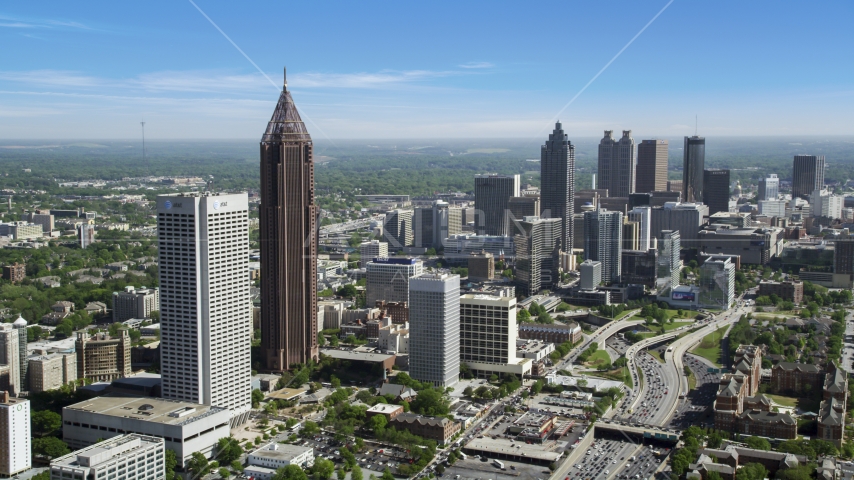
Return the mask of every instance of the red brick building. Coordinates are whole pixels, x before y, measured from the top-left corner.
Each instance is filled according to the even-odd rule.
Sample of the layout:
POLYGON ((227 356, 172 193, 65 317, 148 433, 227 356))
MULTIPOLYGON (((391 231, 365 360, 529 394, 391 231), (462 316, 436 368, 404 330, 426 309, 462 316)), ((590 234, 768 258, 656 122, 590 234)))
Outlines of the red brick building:
POLYGON ((776 295, 782 299, 798 304, 802 303, 803 299, 803 282, 799 281, 786 281, 782 282, 762 281, 759 285, 759 296, 765 296, 776 295))
POLYGON ((771 386, 772 391, 777 392, 816 393, 823 387, 824 379, 824 374, 820 368, 816 365, 787 362, 781 362, 772 367, 771 386))
POLYGON ((18 283, 26 278, 26 264, 15 263, 14 264, 8 265, 3 266, 2 275, 3 278, 11 281, 11 283, 18 283))

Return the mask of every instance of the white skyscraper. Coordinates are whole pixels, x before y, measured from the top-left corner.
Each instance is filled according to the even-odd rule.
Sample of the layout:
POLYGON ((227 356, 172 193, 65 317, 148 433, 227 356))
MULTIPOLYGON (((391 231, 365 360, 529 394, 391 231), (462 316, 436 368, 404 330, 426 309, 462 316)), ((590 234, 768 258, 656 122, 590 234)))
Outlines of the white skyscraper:
POLYGON ((226 408, 232 411, 234 425, 245 422, 251 407, 250 309, 248 275, 249 246, 248 233, 248 198, 246 194, 209 194, 190 193, 157 197, 160 292, 162 397, 226 408))
POLYGON ((516 318, 516 299, 512 297, 500 297, 482 294, 467 294, 460 297, 460 323, 461 335, 460 360, 481 377, 487 377, 493 374, 500 375, 509 373, 520 375, 530 372, 530 363, 518 361, 516 353, 516 344, 518 329, 516 318))
POLYGON ((446 387, 456 384, 459 378, 460 358, 460 279, 459 275, 437 274, 423 274, 409 280, 410 296, 410 340, 409 353, 410 375, 418 381, 431 383, 435 386, 446 387))
POLYGON ((623 213, 599 209, 584 213, 584 259, 602 262, 602 279, 606 284, 619 283, 621 274, 622 227, 623 213))
POLYGON ((777 200, 779 192, 779 177, 775 174, 769 174, 768 177, 759 180, 758 189, 758 201, 769 200, 777 200))
POLYGON ((842 210, 844 203, 844 198, 840 195, 833 195, 825 189, 815 189, 810 196, 811 213, 813 217, 825 217, 834 219, 842 217, 842 210))
POLYGON ((634 208, 628 212, 628 217, 630 221, 637 222, 639 226, 639 245, 638 249, 642 251, 646 251, 652 248, 651 241, 651 207, 647 206, 640 206, 634 208))
POLYGON ((8 392, 0 392, 0 476, 7 477, 31 469, 31 436, 30 401, 22 398, 10 398, 8 392))

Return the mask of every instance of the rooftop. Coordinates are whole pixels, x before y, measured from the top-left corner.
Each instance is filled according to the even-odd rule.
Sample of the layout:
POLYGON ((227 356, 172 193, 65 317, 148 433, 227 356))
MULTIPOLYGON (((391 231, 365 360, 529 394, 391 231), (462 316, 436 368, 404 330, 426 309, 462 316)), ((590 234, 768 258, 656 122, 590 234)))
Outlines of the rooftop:
POLYGON ((174 400, 151 397, 141 397, 113 394, 108 394, 65 407, 63 410, 81 411, 122 418, 126 418, 170 425, 177 425, 191 422, 202 418, 211 413, 224 412, 228 413, 227 409, 174 400))
POLYGON ((354 352, 354 351, 334 349, 321 349, 322 354, 332 358, 347 360, 351 360, 371 362, 384 362, 395 357, 395 355, 372 353, 354 352))
POLYGON ((306 453, 313 454, 313 448, 287 444, 282 444, 275 442, 271 442, 250 453, 249 455, 275 460, 284 460, 288 461, 306 453))
POLYGON ((399 410, 402 411, 403 407, 399 405, 379 403, 368 409, 366 413, 387 414, 391 414, 399 410))
POLYGON ((143 448, 155 444, 164 444, 164 439, 160 437, 140 435, 136 434, 129 434, 115 437, 109 439, 56 459, 51 462, 51 466, 64 466, 89 468, 108 461, 115 457, 136 449, 143 448))

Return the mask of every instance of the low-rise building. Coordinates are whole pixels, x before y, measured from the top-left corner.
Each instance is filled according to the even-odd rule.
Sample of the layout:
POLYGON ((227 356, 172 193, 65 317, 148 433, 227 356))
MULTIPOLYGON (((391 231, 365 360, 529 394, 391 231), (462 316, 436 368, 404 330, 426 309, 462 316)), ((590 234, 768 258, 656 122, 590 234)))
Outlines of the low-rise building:
POLYGON ((832 397, 821 402, 817 421, 818 425, 818 434, 816 438, 833 443, 837 448, 841 448, 844 438, 845 416, 845 403, 832 397))
POLYGON ((274 441, 263 446, 256 450, 248 454, 247 461, 250 466, 265 467, 274 470, 285 467, 289 465, 296 465, 302 468, 313 466, 315 458, 312 447, 305 447, 287 444, 281 444, 274 441))
POLYGON ((521 323, 519 326, 519 339, 532 339, 557 344, 569 342, 574 344, 582 339, 582 331, 579 325, 575 323, 570 323, 566 325, 560 324, 551 324, 521 323))
POLYGON ((123 292, 113 292, 113 322, 122 322, 129 319, 134 319, 151 318, 151 311, 159 311, 159 290, 156 288, 147 288, 143 287, 138 289, 132 286, 127 286, 123 292))
POLYGON ((803 300, 803 281, 785 281, 781 282, 767 281, 761 281, 759 285, 759 290, 758 294, 761 296, 766 296, 775 295, 784 300, 790 301, 796 304, 800 304, 803 300))
POLYGON ((103 439, 131 433, 161 437, 165 440, 165 447, 176 452, 179 467, 184 467, 191 458, 193 452, 200 452, 209 459, 219 439, 230 436, 230 422, 232 414, 228 409, 160 398, 108 394, 65 407, 62 412, 63 424, 63 439, 71 448, 78 449, 92 445, 103 439))
POLYGON ((370 418, 377 415, 381 415, 386 417, 386 419, 390 421, 400 414, 404 412, 404 408, 400 405, 378 403, 371 407, 366 412, 366 418, 370 418))
POLYGON ((772 367, 771 382, 771 390, 778 393, 785 392, 805 393, 810 392, 817 394, 822 388, 824 381, 824 373, 817 365, 786 362, 780 362, 772 367))
POLYGON ((452 421, 443 417, 432 417, 408 413, 401 413, 393 418, 389 423, 399 429, 403 428, 415 435, 434 440, 440 445, 444 445, 450 442, 461 429, 460 423, 452 421))
POLYGON ((72 353, 53 353, 44 355, 30 356, 28 360, 29 392, 36 393, 57 389, 64 385, 74 382, 77 378, 77 374, 76 355, 72 353))
POLYGON ((13 221, 15 222, 4 223, 0 223, 0 236, 9 237, 14 240, 20 240, 38 238, 43 236, 43 227, 39 224, 35 224, 24 221, 13 221))
POLYGON ((55 459, 51 461, 50 472, 50 480, 83 479, 99 479, 122 478, 141 480, 159 480, 165 478, 165 444, 164 439, 152 436, 132 434, 115 437, 55 459))

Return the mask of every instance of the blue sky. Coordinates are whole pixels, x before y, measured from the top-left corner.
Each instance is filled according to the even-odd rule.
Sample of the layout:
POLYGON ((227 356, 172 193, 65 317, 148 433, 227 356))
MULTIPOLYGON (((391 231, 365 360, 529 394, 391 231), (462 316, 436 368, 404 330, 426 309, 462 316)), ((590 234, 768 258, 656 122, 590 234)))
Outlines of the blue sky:
MULTIPOLYGON (((667 4, 669 0, 524 2, 326 2, 193 0, 278 86, 286 64, 289 86, 314 138, 444 138, 456 137, 537 138, 546 135, 560 109, 667 4)), ((150 138, 259 138, 279 95, 276 88, 187 0, 136 2, 51 2, 7 1, 0 4, 0 139, 137 138, 142 117, 150 138)), ((632 129, 635 137, 691 135, 696 114, 702 135, 850 134, 854 109, 854 37, 851 33, 854 2, 675 0, 559 117, 571 136, 599 136, 604 129, 632 129)))

